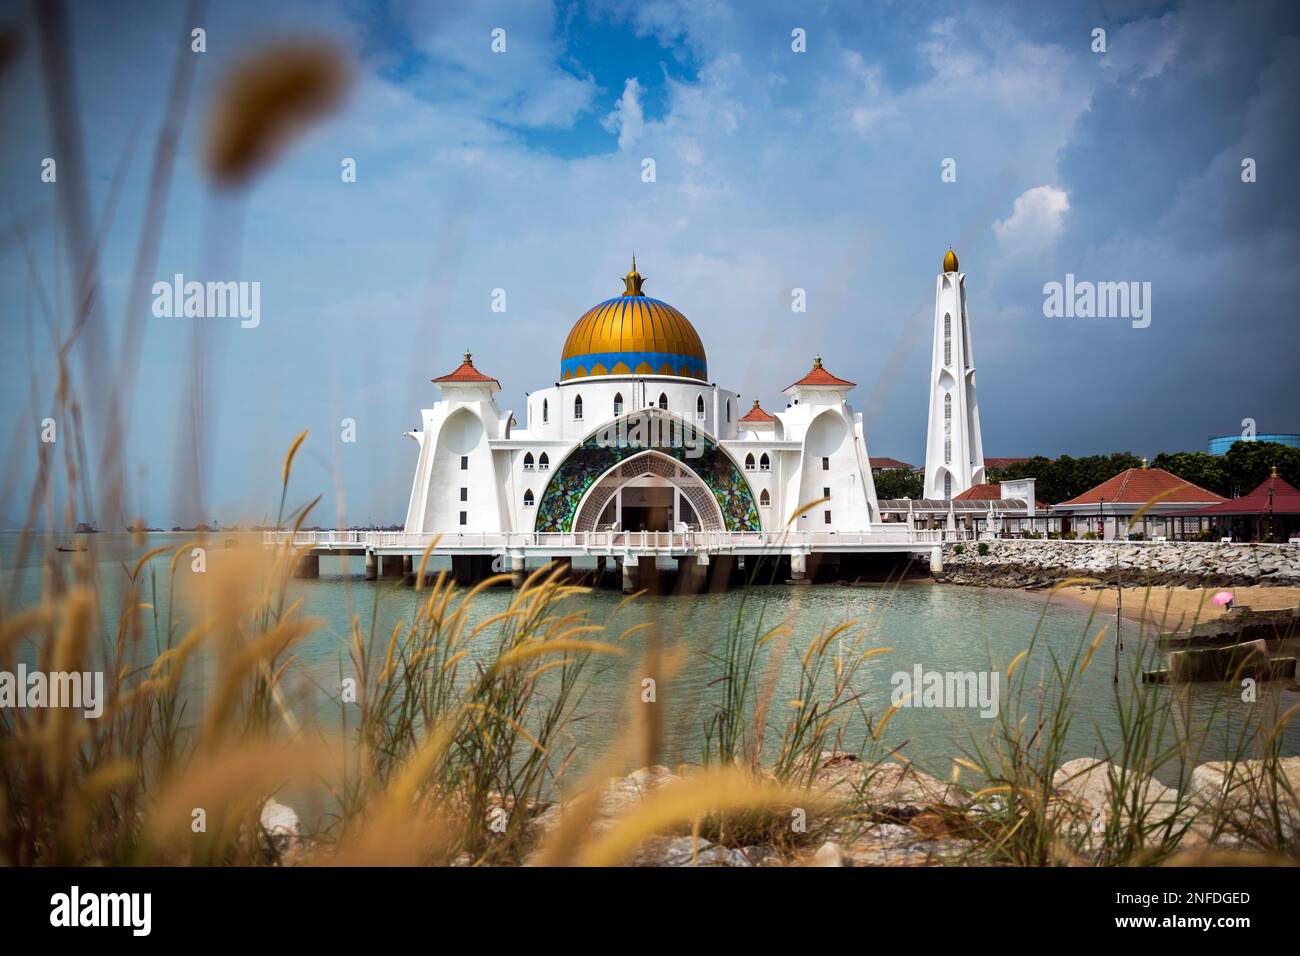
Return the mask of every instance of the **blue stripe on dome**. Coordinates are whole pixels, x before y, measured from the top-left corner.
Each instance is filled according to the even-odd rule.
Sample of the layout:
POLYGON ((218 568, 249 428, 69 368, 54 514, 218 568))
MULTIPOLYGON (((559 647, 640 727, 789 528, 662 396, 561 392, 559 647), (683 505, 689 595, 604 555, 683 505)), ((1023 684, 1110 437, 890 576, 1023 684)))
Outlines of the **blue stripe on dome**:
POLYGON ((655 371, 648 374, 659 374, 658 369, 664 364, 670 365, 674 370, 672 374, 677 375, 682 367, 686 367, 694 377, 703 380, 707 379, 707 363, 696 357, 672 353, 652 352, 606 352, 581 355, 562 360, 561 367, 561 378, 571 377, 580 366, 589 377, 593 365, 600 364, 606 368, 606 375, 618 362, 623 362, 633 372, 644 361, 655 371))

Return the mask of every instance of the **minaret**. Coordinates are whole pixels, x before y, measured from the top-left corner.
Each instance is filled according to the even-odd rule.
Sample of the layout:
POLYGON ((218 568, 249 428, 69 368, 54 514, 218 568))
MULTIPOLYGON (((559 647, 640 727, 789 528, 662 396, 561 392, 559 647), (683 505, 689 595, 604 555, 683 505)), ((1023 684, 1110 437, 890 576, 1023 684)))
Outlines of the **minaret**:
POLYGON ((937 277, 933 355, 929 386, 930 391, 924 488, 925 498, 950 499, 986 479, 976 393, 975 376, 963 273, 958 272, 958 259, 950 248, 943 260, 943 274, 937 277))

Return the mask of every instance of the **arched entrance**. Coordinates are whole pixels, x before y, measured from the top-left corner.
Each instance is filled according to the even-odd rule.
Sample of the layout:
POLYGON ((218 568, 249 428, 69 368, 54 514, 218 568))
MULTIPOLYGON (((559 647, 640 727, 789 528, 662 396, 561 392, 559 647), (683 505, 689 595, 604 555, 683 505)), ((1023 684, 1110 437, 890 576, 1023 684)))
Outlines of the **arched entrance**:
POLYGON ((621 462, 602 475, 587 493, 578 508, 573 527, 578 532, 616 528, 626 531, 677 531, 682 524, 691 530, 723 530, 725 526, 721 512, 706 483, 687 466, 662 453, 648 451, 621 462))
MULTIPOLYGON (((620 465, 646 454, 647 450, 686 469, 686 473, 702 482, 719 514, 722 528, 728 531, 761 531, 761 520, 755 498, 741 470, 717 442, 690 422, 655 408, 645 408, 606 423, 573 448, 555 468, 538 503, 534 529, 539 532, 575 532, 578 512, 593 487, 620 465)), ((695 497, 699 487, 686 476, 677 475, 674 484, 684 491, 701 526, 713 510, 695 497)), ((594 526, 604 513, 608 497, 588 520, 594 526)))

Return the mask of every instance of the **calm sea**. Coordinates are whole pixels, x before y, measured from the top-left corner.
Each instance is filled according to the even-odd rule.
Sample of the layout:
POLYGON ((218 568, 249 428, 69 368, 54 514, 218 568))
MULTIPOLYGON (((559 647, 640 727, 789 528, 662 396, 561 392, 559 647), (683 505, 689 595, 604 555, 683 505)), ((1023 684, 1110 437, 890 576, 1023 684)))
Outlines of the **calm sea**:
MULTIPOLYGON (((770 653, 777 676, 769 716, 768 747, 777 745, 790 700, 798 694, 799 660, 810 641, 843 622, 857 620, 869 629, 871 646, 891 648, 867 662, 852 684, 856 705, 845 712, 848 748, 861 747, 868 717, 879 718, 889 707, 897 673, 904 672, 996 672, 1001 675, 1001 708, 1012 707, 1005 670, 1038 630, 1038 649, 1020 666, 1053 688, 1051 651, 1064 661, 1105 624, 1111 626, 1090 667, 1077 682, 1076 714, 1068 737, 1071 756, 1101 756, 1119 745, 1117 705, 1130 706, 1137 694, 1170 695, 1170 688, 1134 686, 1130 678, 1140 646, 1137 623, 1127 621, 1119 687, 1112 683, 1113 617, 1095 617, 1081 604, 1018 592, 909 582, 898 586, 750 586, 719 595, 642 597, 618 611, 623 595, 610 589, 573 599, 574 608, 586 608, 591 623, 608 625, 611 640, 634 624, 646 623, 661 636, 665 651, 680 649, 681 670, 656 688, 665 730, 663 763, 699 762, 707 720, 720 695, 718 655, 729 627, 754 636, 787 621, 795 632, 786 650, 776 640, 765 647, 758 671, 762 680, 770 653)), ((359 615, 363 634, 375 629, 382 643, 398 620, 411 620, 417 600, 415 590, 396 581, 364 582, 360 558, 323 558, 320 579, 293 581, 290 596, 303 599, 305 612, 321 621, 319 630, 296 647, 295 694, 307 687, 318 716, 337 725, 338 705, 331 697, 351 668, 345 648, 351 615, 359 615)), ((186 534, 151 534, 142 544, 125 535, 35 537, 19 574, 18 533, 1 533, 0 570, 7 598, 18 576, 19 605, 41 600, 44 563, 69 563, 75 555, 57 553, 55 545, 90 547, 102 580, 102 620, 117 621, 127 574, 141 554, 156 546, 178 547, 194 538, 186 534)), ((640 697, 642 632, 623 642, 627 656, 595 659, 586 673, 586 686, 567 743, 582 764, 599 756, 624 726, 632 703, 640 697)), ((996 721, 980 718, 977 709, 911 707, 899 710, 889 721, 878 745, 883 750, 895 748, 936 775, 948 777, 954 759, 976 743, 989 741, 996 721)), ((1249 722, 1286 709, 1300 698, 1279 684, 1265 685, 1258 703, 1248 707, 1234 688, 1205 684, 1177 691, 1180 713, 1170 732, 1205 735, 1199 760, 1218 759, 1234 733, 1249 722)), ((209 564, 246 560, 260 545, 260 536, 218 534, 208 538, 209 564)), ((475 622, 506 608, 513 593, 507 588, 484 591, 469 616, 475 622)), ((168 554, 152 559, 161 593, 143 595, 162 609, 169 599, 168 554)), ((1300 754, 1299 719, 1286 730, 1284 753, 1300 754)), ((179 578, 190 574, 188 557, 179 562, 179 578)), ((487 630, 477 639, 485 652, 491 641, 487 630)), ((1159 774, 1168 779, 1177 773, 1172 766, 1159 774)))

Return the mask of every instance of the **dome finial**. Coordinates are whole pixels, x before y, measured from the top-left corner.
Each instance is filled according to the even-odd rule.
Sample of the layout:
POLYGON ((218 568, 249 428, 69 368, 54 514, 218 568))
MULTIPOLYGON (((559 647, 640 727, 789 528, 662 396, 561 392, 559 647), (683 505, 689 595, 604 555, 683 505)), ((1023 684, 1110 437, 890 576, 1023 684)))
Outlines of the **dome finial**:
POLYGON ((822 369, 822 359, 819 354, 815 355, 813 369, 822 369))
POLYGON ((633 253, 631 270, 627 274, 624 279, 626 287, 623 296, 639 296, 643 295, 642 286, 644 279, 637 270, 635 255, 633 253))
POLYGON ((943 258, 943 268, 945 273, 950 273, 957 272, 959 267, 958 260, 951 246, 943 258))
POLYGON ((464 364, 472 366, 472 356, 471 352, 467 350, 463 353, 464 357, 464 364))

